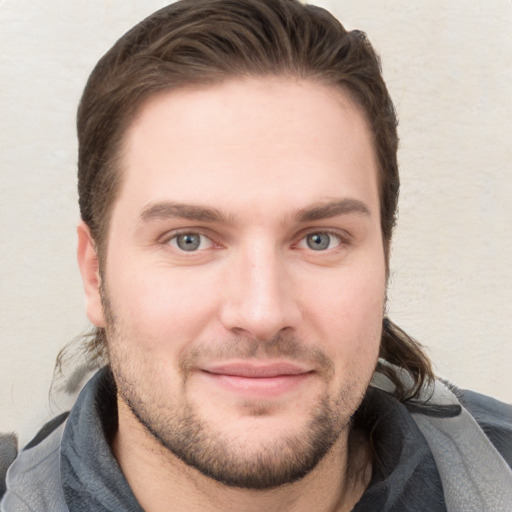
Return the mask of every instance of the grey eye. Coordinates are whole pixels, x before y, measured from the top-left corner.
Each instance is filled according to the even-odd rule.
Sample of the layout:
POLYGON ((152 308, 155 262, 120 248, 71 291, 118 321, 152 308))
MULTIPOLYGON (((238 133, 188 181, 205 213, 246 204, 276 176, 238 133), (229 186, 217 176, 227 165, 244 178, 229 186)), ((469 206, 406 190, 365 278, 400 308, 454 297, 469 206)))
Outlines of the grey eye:
POLYGON ((201 234, 188 233, 186 234, 181 234, 176 236, 176 244, 181 250, 186 251, 195 251, 200 247, 201 243, 201 234))
POLYGON ((306 236, 306 241, 307 245, 310 249, 318 251, 328 249, 331 243, 331 235, 328 233, 312 233, 306 236))

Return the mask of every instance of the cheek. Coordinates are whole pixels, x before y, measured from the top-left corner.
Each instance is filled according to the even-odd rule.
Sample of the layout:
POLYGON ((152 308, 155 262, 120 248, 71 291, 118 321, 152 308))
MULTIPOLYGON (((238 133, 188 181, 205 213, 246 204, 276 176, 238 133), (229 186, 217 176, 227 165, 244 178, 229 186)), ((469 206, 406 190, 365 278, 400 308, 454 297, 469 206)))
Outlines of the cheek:
POLYGON ((385 300, 386 287, 385 266, 375 266, 374 268, 354 269, 347 273, 341 273, 337 276, 333 276, 325 282, 322 290, 314 294, 309 301, 310 305, 310 311, 316 312, 309 317, 314 331, 321 333, 324 339, 329 341, 329 349, 335 358, 347 359, 349 354, 351 360, 358 360, 376 357, 379 349, 385 300))
POLYGON ((148 350, 162 350, 172 343, 175 348, 199 336, 211 318, 215 307, 214 299, 217 295, 211 289, 206 278, 189 272, 180 272, 173 269, 164 269, 149 265, 136 272, 129 272, 128 265, 123 269, 108 274, 107 285, 114 315, 124 332, 123 341, 130 343, 130 338, 135 338, 139 347, 148 350))

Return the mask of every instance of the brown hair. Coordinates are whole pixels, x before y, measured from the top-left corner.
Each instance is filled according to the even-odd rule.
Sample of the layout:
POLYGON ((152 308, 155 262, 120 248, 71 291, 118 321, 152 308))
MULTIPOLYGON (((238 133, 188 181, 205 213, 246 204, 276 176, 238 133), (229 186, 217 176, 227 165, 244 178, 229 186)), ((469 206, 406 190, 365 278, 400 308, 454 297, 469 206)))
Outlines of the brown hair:
MULTIPOLYGON (((80 103, 77 122, 79 143, 78 184, 81 216, 88 225, 95 241, 101 266, 104 259, 110 213, 119 191, 122 174, 116 162, 127 127, 142 105, 151 95, 170 89, 191 85, 212 84, 231 77, 250 76, 287 75, 305 78, 344 89, 363 110, 371 127, 380 169, 379 181, 381 224, 387 260, 396 214, 399 185, 397 158, 397 121, 393 105, 382 77, 379 59, 363 32, 346 30, 333 16, 323 9, 294 0, 181 0, 158 11, 141 22, 122 37, 100 60, 90 76, 80 103)), ((413 340, 386 321, 382 339, 381 356, 407 370, 414 377, 414 390, 397 389, 402 398, 416 394, 425 379, 433 377, 429 361, 413 340)), ((87 347, 90 359, 104 360, 106 337, 103 329, 98 329, 87 347)), ((399 387, 399 378, 389 369, 385 371, 399 387)))

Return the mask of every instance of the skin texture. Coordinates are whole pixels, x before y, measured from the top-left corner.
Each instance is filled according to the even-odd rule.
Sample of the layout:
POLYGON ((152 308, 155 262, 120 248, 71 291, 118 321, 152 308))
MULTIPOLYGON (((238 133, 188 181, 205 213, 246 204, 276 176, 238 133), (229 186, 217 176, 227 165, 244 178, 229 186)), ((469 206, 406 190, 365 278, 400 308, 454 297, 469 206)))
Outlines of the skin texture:
POLYGON ((110 361, 118 387, 119 428, 111 447, 138 500, 146 510, 201 510, 350 510, 368 484, 369 468, 354 475, 366 450, 350 431, 350 418, 362 400, 377 362, 386 284, 386 266, 380 225, 376 162, 371 135, 361 110, 341 91, 322 84, 286 77, 234 80, 203 88, 175 90, 149 99, 127 131, 122 158, 122 187, 112 212, 105 262, 101 273, 87 226, 80 224, 78 255, 86 291, 88 316, 96 326, 107 327, 110 361))

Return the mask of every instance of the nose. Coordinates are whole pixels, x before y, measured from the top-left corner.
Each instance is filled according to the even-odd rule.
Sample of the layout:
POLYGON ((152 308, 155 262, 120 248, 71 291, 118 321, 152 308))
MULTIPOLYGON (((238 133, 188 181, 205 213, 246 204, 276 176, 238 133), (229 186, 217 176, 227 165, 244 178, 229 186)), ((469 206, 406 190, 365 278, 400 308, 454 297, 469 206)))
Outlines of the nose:
POLYGON ((230 263, 223 289, 223 297, 221 315, 221 322, 226 329, 238 335, 248 336, 261 340, 268 340, 285 330, 295 330, 301 321, 301 312, 294 289, 294 284, 286 263, 274 248, 253 247, 239 253, 230 263))

